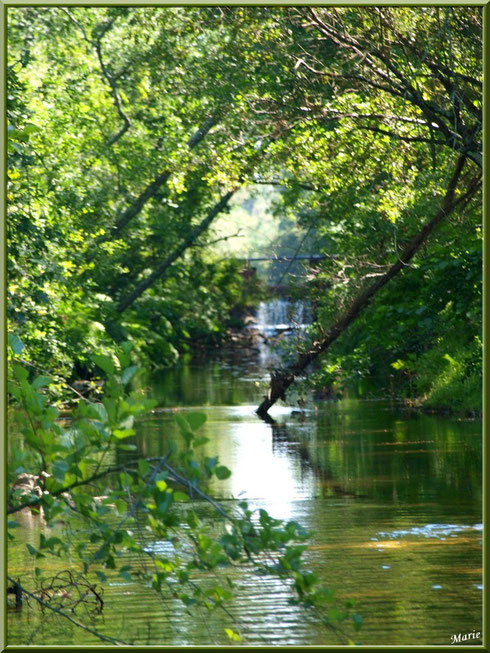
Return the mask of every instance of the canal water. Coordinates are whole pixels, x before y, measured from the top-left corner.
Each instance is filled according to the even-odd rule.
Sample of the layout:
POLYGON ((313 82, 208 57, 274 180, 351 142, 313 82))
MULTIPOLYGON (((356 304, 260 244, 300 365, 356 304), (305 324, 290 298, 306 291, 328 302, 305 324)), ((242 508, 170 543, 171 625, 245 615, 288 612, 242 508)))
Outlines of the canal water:
MULTIPOLYGON (((308 564, 341 599, 353 598, 364 622, 355 640, 363 645, 449 645, 452 635, 482 631, 482 490, 481 421, 426 415, 385 400, 345 399, 271 408, 274 424, 263 423, 254 412, 268 385, 264 368, 252 359, 238 364, 223 360, 198 366, 183 364, 152 378, 145 390, 158 401, 158 407, 140 422, 134 439, 140 453, 149 456, 165 454, 169 439, 176 434, 175 411, 201 410, 208 418, 201 432, 210 438, 202 455, 217 455, 233 474, 211 487, 213 495, 222 499, 245 498, 252 508, 264 507, 275 518, 296 520, 313 532, 306 555, 308 564)), ((233 622, 225 614, 190 614, 174 599, 163 600, 138 583, 114 576, 105 591, 103 613, 93 618, 92 628, 135 645, 186 646, 229 645, 225 627, 241 632, 244 646, 298 646, 339 645, 335 634, 307 618, 301 609, 289 603, 289 590, 274 579, 236 572, 237 597, 230 606, 233 622)), ((9 645, 97 645, 99 640, 55 615, 43 614, 34 607, 8 613, 9 645)), ((36 564, 26 550, 25 542, 35 544, 44 525, 32 514, 22 516, 22 525, 9 551, 10 575, 29 580, 36 564)), ((155 549, 168 546, 167 542, 149 542, 155 549)), ((55 574, 57 561, 49 561, 55 574)))

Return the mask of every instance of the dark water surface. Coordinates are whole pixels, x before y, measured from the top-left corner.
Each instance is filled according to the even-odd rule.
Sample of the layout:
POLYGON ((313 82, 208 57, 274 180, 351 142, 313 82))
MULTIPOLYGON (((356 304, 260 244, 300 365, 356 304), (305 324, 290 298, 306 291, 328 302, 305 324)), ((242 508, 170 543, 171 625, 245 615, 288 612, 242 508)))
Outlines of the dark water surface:
MULTIPOLYGON (((174 411, 200 408, 209 418, 201 431, 210 438, 203 455, 217 455, 232 471, 232 476, 212 487, 215 497, 245 497, 252 507, 265 507, 273 517, 296 520, 314 532, 307 555, 309 565, 343 598, 353 598, 365 622, 356 640, 365 645, 449 645, 453 634, 482 631, 481 421, 424 415, 384 401, 348 400, 310 404, 300 414, 287 407, 270 409, 276 424, 265 424, 253 413, 264 393, 265 381, 261 372, 251 367, 245 369, 219 362, 200 367, 181 366, 157 377, 146 390, 159 401, 159 407, 140 423, 135 441, 140 452, 147 456, 164 454, 169 436, 175 433, 174 411)), ((104 594, 105 608, 92 624, 101 632, 140 645, 200 646, 229 644, 225 631, 231 621, 223 614, 190 616, 178 601, 163 601, 139 584, 114 577, 104 594)), ((230 626, 243 633, 245 645, 338 645, 335 635, 319 625, 306 620, 304 612, 288 603, 289 591, 276 580, 237 572, 234 579, 241 590, 230 608, 238 623, 230 626)), ((92 635, 34 609, 8 612, 9 644, 98 644, 92 635)), ((26 577, 26 571, 35 567, 22 542, 35 542, 42 527, 37 516, 27 515, 9 554, 12 576, 26 577)), ((156 549, 169 545, 165 542, 149 542, 156 549)))

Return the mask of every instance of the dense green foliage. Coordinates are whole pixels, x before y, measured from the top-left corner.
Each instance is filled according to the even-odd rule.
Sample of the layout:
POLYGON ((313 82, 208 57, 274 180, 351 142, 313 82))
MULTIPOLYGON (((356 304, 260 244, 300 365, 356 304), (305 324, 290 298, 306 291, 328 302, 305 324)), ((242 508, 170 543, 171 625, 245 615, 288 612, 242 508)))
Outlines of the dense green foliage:
MULTIPOLYGON (((137 366, 131 364, 131 345, 126 342, 116 352, 117 360, 102 354, 93 355, 93 361, 107 376, 103 393, 97 401, 75 401, 68 425, 60 424, 58 408, 50 403, 43 389, 51 382, 47 376, 37 376, 31 383, 22 357, 24 345, 16 336, 10 336, 11 370, 10 392, 22 409, 19 427, 25 442, 25 447, 12 447, 9 461, 7 506, 9 538, 14 539, 18 524, 14 516, 27 509, 41 514, 44 524, 37 547, 27 542, 27 548, 36 561, 34 588, 28 579, 17 581, 9 577, 11 583, 21 582, 22 593, 41 603, 44 608, 69 613, 71 598, 81 587, 100 599, 96 584, 87 580, 95 576, 102 585, 108 580, 107 574, 116 571, 121 579, 141 581, 166 598, 177 598, 187 607, 202 607, 210 611, 227 606, 236 591, 231 571, 243 565, 248 571, 279 578, 292 590, 291 603, 302 606, 335 631, 344 643, 349 638, 339 624, 351 616, 352 601, 338 602, 330 588, 320 586, 317 575, 305 567, 302 557, 309 534, 296 522, 273 519, 265 509, 251 510, 244 500, 230 508, 212 499, 205 489, 210 478, 227 479, 231 472, 215 457, 203 456, 199 450, 209 439, 196 433, 206 420, 206 414, 191 412, 175 416, 180 432, 180 439, 166 441, 164 456, 144 458, 135 455, 137 447, 130 439, 135 433, 135 420, 156 405, 136 391, 128 392, 131 381, 138 372, 137 366), (42 588, 57 581, 43 561, 51 555, 66 562, 71 570, 64 597, 44 592, 42 588), (151 540, 169 542, 173 552, 153 550, 151 540), (83 539, 74 539, 75 523, 84 524, 83 539), (212 508, 211 516, 202 507, 207 503, 212 508)), ((231 629, 226 629, 231 641, 241 641, 242 636, 231 629)), ((357 630, 363 619, 354 613, 352 625, 357 630)), ((103 641, 124 642, 101 634, 93 633, 103 641)), ((88 629, 83 619, 78 626, 88 629)))
MULTIPOLYGON (((184 604, 221 605, 229 594, 222 584, 203 590, 191 580, 196 571, 247 562, 292 583, 299 603, 322 611, 332 598, 301 565, 304 534, 296 523, 278 523, 264 512, 254 516, 245 505, 238 514, 219 513, 224 520, 215 539, 187 505, 185 493, 213 475, 223 477, 229 472, 214 459, 197 460, 199 414, 178 419, 185 448, 169 447, 167 458, 134 461, 125 439, 133 434, 132 420, 149 406, 126 387, 138 363, 154 369, 174 363, 182 353, 222 342, 244 308, 260 296, 260 290, 241 275, 241 262, 223 255, 228 226, 217 226, 241 188, 275 188, 276 243, 263 242, 269 233, 256 218, 254 242, 260 251, 316 252, 327 257, 308 268, 307 274, 315 315, 311 340, 320 340, 335 320, 371 282, 389 270, 407 244, 438 211, 457 161, 466 158, 454 192, 458 204, 405 269, 384 288, 322 358, 312 377, 317 385, 336 388, 355 379, 375 377, 376 391, 421 399, 430 407, 475 412, 481 407, 481 106, 481 9, 476 7, 68 7, 10 7, 8 13, 8 317, 11 334, 10 396, 25 410, 22 446, 11 447, 10 510, 15 513, 26 507, 25 494, 14 486, 19 473, 36 478, 44 494, 26 498, 53 524, 74 512, 92 523, 97 554, 76 550, 85 574, 94 562, 113 569, 121 547, 144 555, 144 543, 135 540, 123 524, 138 511, 152 533, 167 537, 170 528, 187 534, 195 555, 190 562, 155 560, 149 581, 158 592, 172 577, 184 604), (62 426, 53 401, 67 398, 66 381, 103 377, 104 394, 100 401, 80 400, 70 427, 62 426), (122 525, 112 532, 103 518, 116 510, 122 525), (95 493, 108 499, 97 504, 86 484, 100 481, 95 493), (118 465, 106 462, 115 454, 129 457, 118 465), (263 565, 263 552, 272 555, 271 564, 263 565)), ((31 548, 34 556, 69 554, 62 539, 54 536, 31 548)), ((333 610, 327 622, 339 625, 346 613, 333 610)), ((237 216, 248 220, 246 207, 237 216)), ((123 566, 122 575, 137 571, 123 566)))
MULTIPOLYGON (((73 377, 95 373, 89 354, 94 347, 109 354, 117 340, 128 339, 142 363, 166 366, 194 345, 218 342, 232 324, 228 316, 249 301, 237 261, 219 259, 214 240, 228 236, 226 226, 214 232, 208 227, 224 213, 240 185, 272 183, 279 191, 277 243, 262 245, 277 252, 301 242, 293 226, 296 219, 307 235, 303 248, 337 256, 311 270, 314 301, 323 328, 373 276, 383 273, 405 243, 436 210, 457 153, 465 152, 470 160, 457 192, 462 193, 481 165, 481 10, 477 8, 316 9, 310 8, 13 8, 9 10, 9 318, 37 365, 73 377)), ((335 347, 325 365, 325 372, 340 366, 346 373, 396 376, 395 385, 403 394, 427 396, 436 406, 446 383, 472 388, 472 409, 476 408, 480 323, 481 217, 477 195, 428 242, 422 257, 378 298, 375 305, 335 347)))

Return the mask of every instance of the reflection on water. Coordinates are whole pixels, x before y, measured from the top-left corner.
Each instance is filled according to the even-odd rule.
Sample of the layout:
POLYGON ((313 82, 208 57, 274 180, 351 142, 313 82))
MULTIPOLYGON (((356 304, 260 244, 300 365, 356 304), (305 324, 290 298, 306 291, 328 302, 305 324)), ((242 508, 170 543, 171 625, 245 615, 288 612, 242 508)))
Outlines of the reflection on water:
POLYGON ((451 524, 427 524, 421 527, 414 527, 408 530, 404 530, 394 531, 390 533, 385 533, 381 532, 377 535, 381 537, 386 537, 394 539, 410 536, 421 536, 427 538, 433 538, 444 539, 449 536, 454 537, 458 537, 458 533, 461 533, 468 529, 472 530, 483 531, 483 524, 476 524, 472 526, 463 524, 459 525, 451 524))
MULTIPOLYGON (((258 370, 215 364, 203 368, 179 367, 157 378, 147 390, 159 400, 159 407, 140 423, 135 441, 140 452, 147 456, 165 454, 170 439, 177 437, 173 408, 201 408, 209 418, 201 431, 211 439, 204 447, 203 455, 216 455, 233 471, 230 479, 216 481, 212 489, 216 497, 245 497, 253 508, 265 507, 274 517, 297 520, 314 533, 307 554, 310 566, 343 597, 354 598, 365 622, 358 639, 365 645, 447 645, 452 634, 482 629, 481 520, 481 422, 426 416, 383 401, 344 400, 337 403, 319 403, 315 409, 300 412, 284 406, 271 410, 275 423, 265 424, 253 413, 265 390, 258 370)), ((106 591, 104 614, 96 619, 97 629, 141 645, 228 645, 224 628, 231 626, 225 614, 191 617, 175 600, 162 601, 137 584, 114 578, 106 591)), ((288 590, 276 580, 236 571, 233 580, 241 591, 230 608, 249 645, 315 645, 338 644, 333 635, 317 624, 305 621, 304 613, 288 603, 288 590)), ((10 643, 25 643, 27 633, 37 629, 34 617, 26 611, 9 615, 10 643)), ((21 575, 34 565, 20 542, 11 549, 12 575, 21 575)), ((56 622, 48 619, 37 633, 36 644, 60 643, 56 622)), ((34 542, 35 522, 23 525, 24 540, 34 542)), ((170 542, 148 542, 152 549, 171 554, 170 542)), ((73 631, 74 643, 96 643, 90 635, 73 631)), ((70 643, 63 624, 63 643, 70 643)))

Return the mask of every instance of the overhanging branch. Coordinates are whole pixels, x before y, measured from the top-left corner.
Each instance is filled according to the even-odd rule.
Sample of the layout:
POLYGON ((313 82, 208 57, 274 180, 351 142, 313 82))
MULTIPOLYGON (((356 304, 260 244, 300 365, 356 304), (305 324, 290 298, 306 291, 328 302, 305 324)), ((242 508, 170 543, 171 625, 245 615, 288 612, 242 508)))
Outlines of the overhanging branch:
POLYGON ((295 379, 299 375, 316 359, 329 348, 332 343, 339 337, 367 306, 376 293, 397 275, 409 262, 422 246, 430 234, 444 218, 451 214, 456 208, 469 202, 479 188, 481 180, 481 175, 474 178, 469 185, 467 191, 455 200, 455 192, 467 156, 461 155, 458 160, 440 208, 436 214, 418 233, 408 244, 398 259, 385 274, 372 283, 368 288, 355 298, 345 313, 334 323, 320 342, 314 343, 310 350, 300 353, 294 362, 283 370, 272 374, 269 392, 257 409, 257 414, 262 417, 266 416, 271 406, 280 398, 284 398, 286 391, 295 379))

